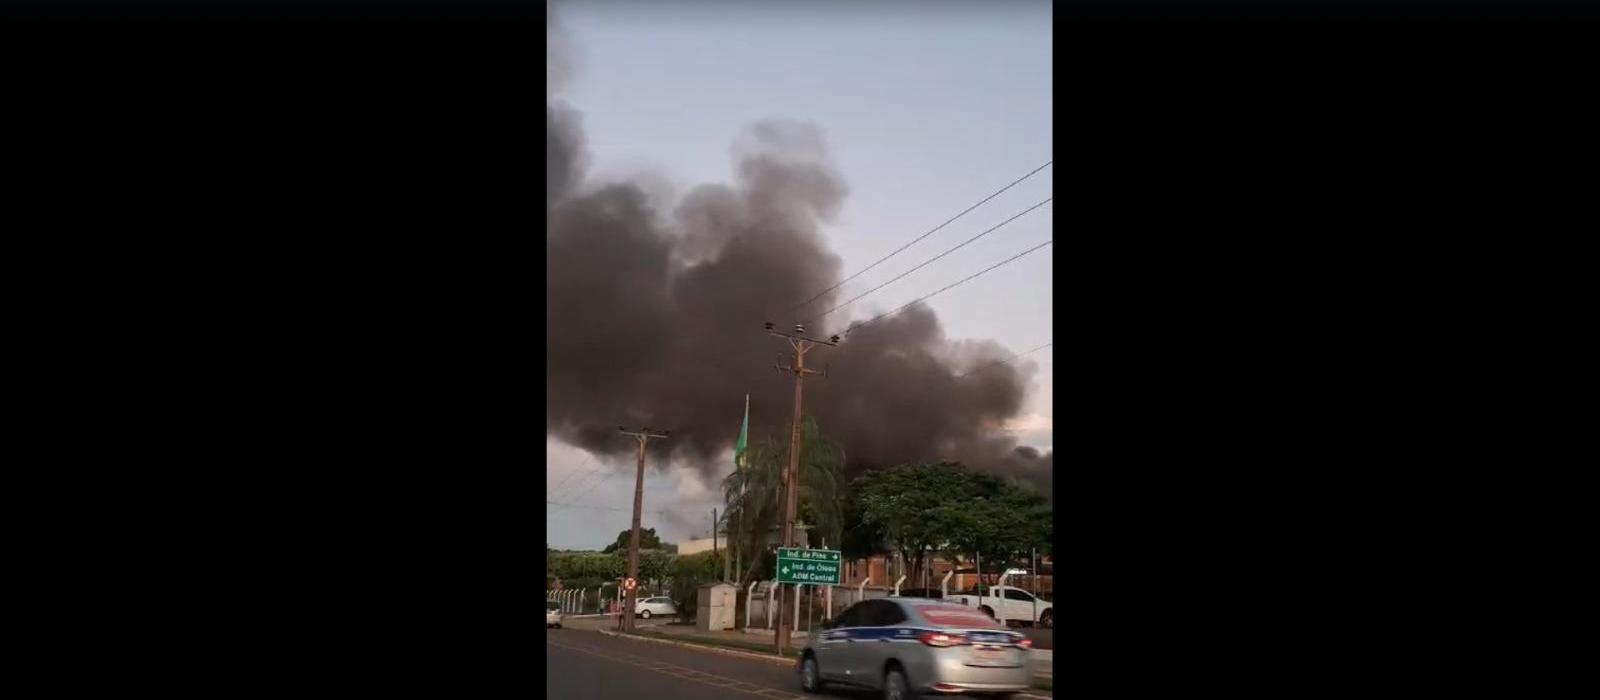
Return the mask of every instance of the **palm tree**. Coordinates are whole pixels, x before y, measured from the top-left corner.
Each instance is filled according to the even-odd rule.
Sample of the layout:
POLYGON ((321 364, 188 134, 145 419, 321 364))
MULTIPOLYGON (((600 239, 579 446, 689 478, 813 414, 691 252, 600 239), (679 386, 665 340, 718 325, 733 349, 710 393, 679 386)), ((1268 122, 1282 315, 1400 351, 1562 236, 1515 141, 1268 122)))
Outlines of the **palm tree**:
MULTIPOLYGON (((782 524, 783 505, 780 501, 782 474, 788 459, 787 442, 769 437, 749 447, 746 469, 736 471, 724 480, 723 486, 728 507, 728 522, 741 523, 742 531, 735 535, 739 549, 750 554, 765 550, 766 534, 782 524)), ((843 522, 842 497, 845 454, 841 446, 821 434, 814 419, 806 417, 802 424, 802 444, 798 512, 822 540, 838 546, 843 522)), ((749 556, 739 580, 748 581, 763 559, 759 556, 749 556)))

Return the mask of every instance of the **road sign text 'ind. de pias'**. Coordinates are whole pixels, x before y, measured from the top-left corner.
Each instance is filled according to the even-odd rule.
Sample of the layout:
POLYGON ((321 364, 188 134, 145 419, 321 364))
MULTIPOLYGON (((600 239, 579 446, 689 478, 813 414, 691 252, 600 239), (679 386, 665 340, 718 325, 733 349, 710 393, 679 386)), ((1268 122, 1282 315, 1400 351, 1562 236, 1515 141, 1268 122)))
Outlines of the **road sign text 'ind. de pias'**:
POLYGON ((840 585, 842 581, 840 568, 841 556, 838 550, 779 548, 777 558, 779 583, 790 583, 828 585, 840 585))

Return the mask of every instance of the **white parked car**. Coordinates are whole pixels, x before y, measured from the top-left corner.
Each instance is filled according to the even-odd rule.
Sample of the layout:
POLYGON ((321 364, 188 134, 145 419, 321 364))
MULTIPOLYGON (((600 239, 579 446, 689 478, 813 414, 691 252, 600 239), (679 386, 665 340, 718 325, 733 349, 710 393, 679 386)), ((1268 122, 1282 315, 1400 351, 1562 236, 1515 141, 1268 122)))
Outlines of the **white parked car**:
POLYGON ((662 596, 640 599, 635 606, 635 615, 644 619, 649 619, 654 616, 676 616, 677 611, 670 598, 662 596))
POLYGON ((1008 622, 1030 622, 1041 627, 1053 627, 1054 619, 1053 604, 1042 597, 1036 600, 1034 596, 1027 591, 1009 586, 983 586, 981 597, 975 590, 960 594, 952 594, 943 600, 977 608, 992 618, 1000 617, 996 613, 998 608, 1008 622))
POLYGON ((560 603, 552 601, 547 601, 546 619, 547 623, 547 629, 552 627, 557 628, 562 628, 563 616, 560 607, 560 603))

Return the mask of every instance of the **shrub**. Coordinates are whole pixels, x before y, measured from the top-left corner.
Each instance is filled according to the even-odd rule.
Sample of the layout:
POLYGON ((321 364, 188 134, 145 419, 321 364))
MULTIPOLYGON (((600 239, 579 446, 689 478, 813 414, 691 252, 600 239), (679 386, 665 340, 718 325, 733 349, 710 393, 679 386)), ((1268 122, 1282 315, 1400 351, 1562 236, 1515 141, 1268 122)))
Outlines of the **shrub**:
POLYGON ((678 556, 672 567, 671 586, 673 603, 683 619, 694 620, 697 614, 698 590, 700 586, 721 580, 723 552, 718 551, 715 555, 711 552, 682 556, 678 556))

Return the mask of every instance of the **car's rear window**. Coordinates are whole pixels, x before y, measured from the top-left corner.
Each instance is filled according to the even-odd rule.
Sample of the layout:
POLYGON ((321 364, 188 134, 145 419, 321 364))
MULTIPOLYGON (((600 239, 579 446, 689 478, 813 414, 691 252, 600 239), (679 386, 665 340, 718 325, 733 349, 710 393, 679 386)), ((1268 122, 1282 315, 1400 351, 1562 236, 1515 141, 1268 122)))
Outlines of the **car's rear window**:
POLYGON ((556 602, 547 602, 547 611, 554 611, 560 609, 560 604, 556 602))
POLYGON ((918 613, 932 624, 941 627, 973 629, 1000 629, 999 624, 993 619, 976 609, 955 605, 920 605, 915 607, 918 613))

